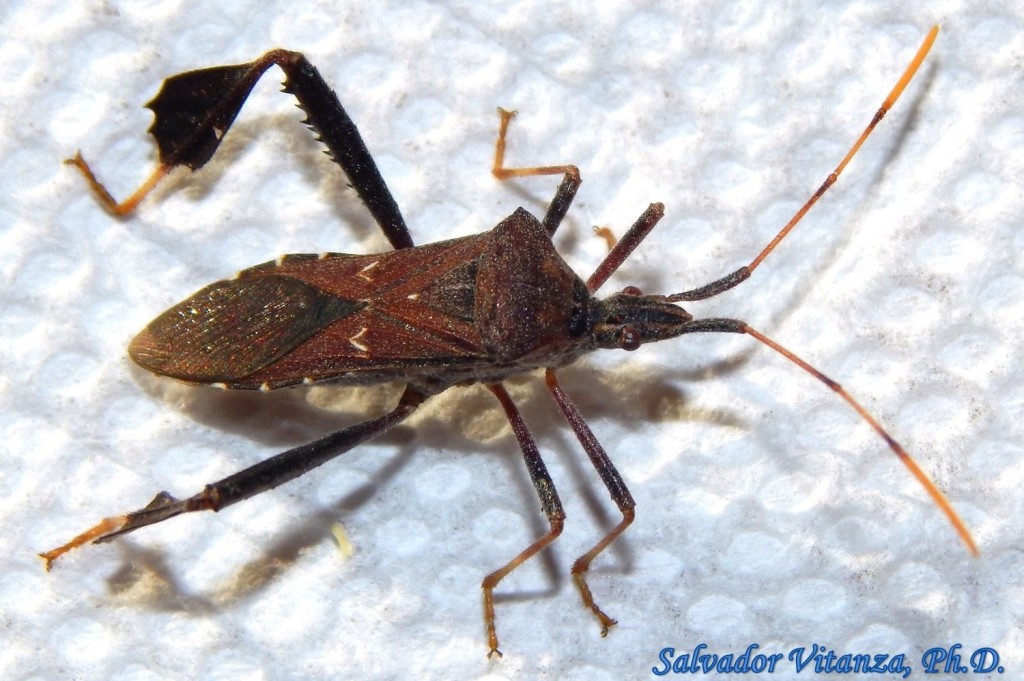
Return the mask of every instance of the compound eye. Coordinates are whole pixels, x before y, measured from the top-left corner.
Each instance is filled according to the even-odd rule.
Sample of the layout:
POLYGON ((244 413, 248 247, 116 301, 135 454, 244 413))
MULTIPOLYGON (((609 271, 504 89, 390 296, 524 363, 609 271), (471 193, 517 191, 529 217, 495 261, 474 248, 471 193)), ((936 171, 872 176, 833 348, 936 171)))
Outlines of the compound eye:
POLYGON ((639 348, 641 344, 641 337, 639 331, 634 327, 627 325, 622 327, 619 331, 618 339, 619 347, 624 350, 633 351, 639 348))
POLYGON ((633 296, 635 297, 643 295, 641 289, 635 286, 630 285, 625 287, 622 291, 622 295, 633 296))

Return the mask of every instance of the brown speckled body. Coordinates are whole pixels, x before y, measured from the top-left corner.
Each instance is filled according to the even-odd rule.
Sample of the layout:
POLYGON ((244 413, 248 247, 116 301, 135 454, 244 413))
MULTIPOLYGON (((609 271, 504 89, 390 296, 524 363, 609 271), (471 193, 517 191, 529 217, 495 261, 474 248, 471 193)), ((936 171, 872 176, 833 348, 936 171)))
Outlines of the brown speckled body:
POLYGON ((190 382, 215 384, 234 389, 266 389, 323 381, 347 384, 368 384, 401 379, 433 394, 455 383, 499 381, 512 374, 539 367, 564 366, 595 347, 586 337, 591 297, 583 281, 561 259, 540 222, 522 208, 485 233, 376 255, 291 255, 244 270, 236 278, 212 284, 160 315, 133 340, 128 351, 133 360, 150 371, 190 382))

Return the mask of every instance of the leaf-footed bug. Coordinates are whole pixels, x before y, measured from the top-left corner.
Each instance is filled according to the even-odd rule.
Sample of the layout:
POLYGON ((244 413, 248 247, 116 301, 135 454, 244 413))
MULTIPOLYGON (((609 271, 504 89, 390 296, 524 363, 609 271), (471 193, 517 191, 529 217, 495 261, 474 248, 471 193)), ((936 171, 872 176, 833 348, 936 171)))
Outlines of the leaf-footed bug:
POLYGON ((939 506, 973 554, 978 553, 972 537, 943 494, 905 451, 847 391, 803 360, 740 320, 723 318, 697 319, 677 304, 710 298, 743 283, 837 179, 915 74, 939 32, 934 26, 886 99, 841 162, 785 226, 749 264, 703 286, 670 295, 649 295, 631 286, 602 300, 594 295, 661 219, 665 208, 651 203, 585 282, 573 273, 550 242, 571 204, 582 179, 575 165, 505 168, 505 141, 513 113, 502 110, 492 172, 498 179, 557 174, 563 177, 542 221, 520 208, 486 233, 416 247, 400 211, 351 119, 318 71, 301 54, 276 48, 251 63, 196 70, 169 77, 149 105, 156 117, 150 129, 159 147, 159 164, 151 176, 124 202, 117 202, 100 183, 80 154, 67 162, 82 172, 101 203, 114 215, 128 215, 171 170, 183 165, 195 170, 208 163, 260 76, 274 64, 285 73, 284 89, 295 96, 306 117, 396 250, 371 256, 334 253, 285 255, 208 286, 159 316, 131 341, 128 353, 135 362, 156 374, 220 388, 265 390, 321 382, 356 385, 401 381, 407 386, 397 406, 388 413, 279 454, 215 483, 182 501, 162 491, 143 509, 106 519, 65 544, 42 554, 48 570, 59 556, 88 542, 102 542, 186 512, 221 509, 292 480, 404 421, 423 401, 457 384, 482 383, 497 397, 512 427, 551 529, 483 580, 484 618, 490 654, 499 653, 492 594, 503 578, 560 536, 565 518, 563 507, 530 431, 501 382, 508 377, 543 368, 547 386, 619 510, 623 519, 573 564, 571 573, 585 605, 598 618, 603 636, 615 622, 596 605, 585 577, 592 562, 634 521, 634 501, 623 480, 576 407, 557 382, 556 371, 596 349, 637 350, 642 344, 692 333, 737 333, 752 336, 823 382, 851 406, 886 442, 939 506))

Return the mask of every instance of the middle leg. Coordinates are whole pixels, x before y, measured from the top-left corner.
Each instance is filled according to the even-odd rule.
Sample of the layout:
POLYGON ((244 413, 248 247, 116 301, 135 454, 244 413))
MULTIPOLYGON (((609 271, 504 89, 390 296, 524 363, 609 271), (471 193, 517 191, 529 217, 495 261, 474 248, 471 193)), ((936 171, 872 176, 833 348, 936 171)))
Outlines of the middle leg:
POLYGON ((541 502, 542 508, 550 523, 550 531, 531 544, 503 566, 485 577, 482 583, 484 595, 484 616, 489 648, 488 658, 494 654, 501 655, 498 645, 495 623, 493 590, 504 577, 543 549, 560 535, 564 524, 565 514, 552 480, 540 455, 534 440, 521 415, 502 384, 488 385, 501 404, 522 450, 530 476, 541 502))
POLYGON ((517 112, 498 108, 498 112, 501 118, 498 136, 495 146, 495 153, 492 174, 499 179, 508 179, 514 177, 563 174, 563 178, 550 204, 542 222, 549 235, 554 234, 568 210, 582 181, 578 168, 574 165, 543 166, 531 167, 505 168, 504 163, 508 125, 517 112))

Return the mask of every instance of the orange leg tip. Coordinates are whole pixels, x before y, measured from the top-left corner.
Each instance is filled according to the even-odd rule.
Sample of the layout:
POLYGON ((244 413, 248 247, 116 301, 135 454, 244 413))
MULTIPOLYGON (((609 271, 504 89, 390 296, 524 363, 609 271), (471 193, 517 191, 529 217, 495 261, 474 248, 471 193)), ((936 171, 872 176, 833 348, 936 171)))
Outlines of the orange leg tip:
POLYGON ((103 519, 100 523, 75 537, 70 541, 49 551, 37 555, 43 560, 45 570, 49 572, 57 558, 70 551, 87 543, 99 540, 122 529, 128 523, 128 516, 122 515, 103 519))
POLYGON ((49 552, 36 554, 44 561, 44 568, 46 572, 50 572, 53 563, 60 554, 55 554, 54 550, 49 552))
POLYGON ((606 226, 594 226, 593 229, 595 235, 605 241, 608 249, 610 251, 614 248, 618 240, 612 230, 606 226))
POLYGON ((173 166, 160 163, 151 174, 133 193, 129 198, 120 203, 97 178, 79 151, 74 157, 65 160, 64 164, 73 166, 81 173, 96 197, 106 210, 117 217, 123 217, 133 212, 139 204, 171 170, 173 166))
POLYGON ((55 561, 61 556, 79 545, 74 539, 73 541, 51 550, 37 554, 44 561, 44 568, 46 572, 50 572, 55 561))

